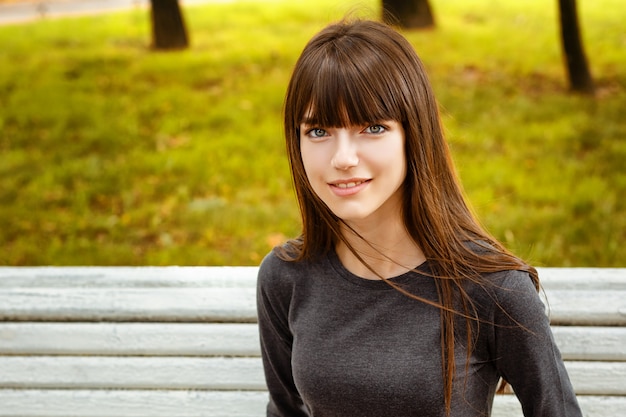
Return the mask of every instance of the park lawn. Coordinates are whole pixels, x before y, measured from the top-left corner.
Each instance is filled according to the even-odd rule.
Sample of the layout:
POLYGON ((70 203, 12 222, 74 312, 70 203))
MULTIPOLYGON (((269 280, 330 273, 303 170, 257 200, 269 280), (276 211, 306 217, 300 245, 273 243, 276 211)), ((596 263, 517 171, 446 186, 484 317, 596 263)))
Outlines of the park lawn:
MULTIPOLYGON (((192 45, 187 51, 160 53, 149 50, 150 27, 147 10, 50 20, 0 27, 0 204, 0 265, 256 265, 273 245, 299 233, 299 218, 284 151, 281 120, 282 100, 291 69, 306 41, 320 28, 348 13, 377 17, 378 1, 329 1, 259 0, 224 2, 186 7, 185 14, 192 45)), ((437 30, 405 32, 426 64, 442 108, 442 118, 467 196, 485 226, 514 251, 538 266, 626 266, 626 117, 626 59, 621 0, 599 0, 580 4, 584 38, 599 93, 593 98, 568 94, 559 46, 556 5, 539 0, 504 2, 477 0, 434 0, 437 30)))

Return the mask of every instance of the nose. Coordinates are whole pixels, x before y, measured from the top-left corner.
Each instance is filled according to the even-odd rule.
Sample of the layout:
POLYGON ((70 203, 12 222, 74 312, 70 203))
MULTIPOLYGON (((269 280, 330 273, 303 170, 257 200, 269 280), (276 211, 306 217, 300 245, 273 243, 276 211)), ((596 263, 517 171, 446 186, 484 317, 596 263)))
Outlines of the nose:
POLYGON ((334 168, 340 170, 347 170, 358 165, 359 161, 356 144, 349 135, 345 134, 337 135, 335 154, 334 154, 331 163, 334 168))

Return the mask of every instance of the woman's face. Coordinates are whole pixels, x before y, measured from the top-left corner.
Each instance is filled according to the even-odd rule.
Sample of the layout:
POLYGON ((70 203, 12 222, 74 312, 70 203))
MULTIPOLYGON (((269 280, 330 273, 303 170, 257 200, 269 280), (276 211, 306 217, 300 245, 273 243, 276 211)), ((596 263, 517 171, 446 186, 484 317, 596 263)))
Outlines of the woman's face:
POLYGON ((402 192, 401 187, 406 175, 406 164, 404 148, 405 135, 401 124, 394 121, 384 121, 371 124, 339 128, 311 125, 304 123, 300 125, 300 145, 302 159, 307 177, 314 191, 336 216, 349 223, 357 223, 364 220, 385 221, 401 216, 402 192))

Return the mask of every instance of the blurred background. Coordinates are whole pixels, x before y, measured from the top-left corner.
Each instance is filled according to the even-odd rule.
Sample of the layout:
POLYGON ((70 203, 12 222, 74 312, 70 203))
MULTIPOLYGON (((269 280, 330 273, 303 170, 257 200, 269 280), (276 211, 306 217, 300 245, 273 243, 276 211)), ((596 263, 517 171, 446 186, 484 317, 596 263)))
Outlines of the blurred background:
MULTIPOLYGON (((306 41, 323 26, 348 14, 378 19, 383 15, 383 0, 180 0, 38 1, 0 0, 0 265, 256 265, 272 247, 299 233, 299 216, 289 174, 282 131, 282 102, 290 72, 306 41)), ((386 1, 401 17, 418 16, 422 18, 396 20, 425 63, 441 105, 443 123, 466 194, 484 226, 511 249, 537 266, 626 266, 626 27, 623 0, 602 0, 505 2, 493 0, 386 1), (572 50, 563 39, 563 6, 576 5, 581 51, 572 50), (575 59, 582 51, 584 72, 575 59)))

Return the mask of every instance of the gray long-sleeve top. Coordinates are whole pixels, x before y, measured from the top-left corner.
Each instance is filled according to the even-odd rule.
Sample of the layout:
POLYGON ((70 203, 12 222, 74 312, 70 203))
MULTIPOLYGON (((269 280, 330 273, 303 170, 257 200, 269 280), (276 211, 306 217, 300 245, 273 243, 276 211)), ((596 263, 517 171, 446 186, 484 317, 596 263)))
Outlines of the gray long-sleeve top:
MULTIPOLYGON (((263 362, 270 398, 266 416, 289 417, 309 416, 318 417, 445 416, 444 407, 439 309, 407 297, 380 280, 366 280, 352 274, 344 268, 335 253, 331 254, 315 262, 284 262, 272 252, 265 258, 259 270, 257 300, 263 362)), ((464 336, 460 336, 456 348, 456 371, 450 417, 489 416, 497 383, 502 376, 512 385, 527 417, 578 417, 582 416, 559 352, 554 342, 545 310, 528 274, 516 270, 485 275, 486 286, 472 284, 467 287, 481 319, 478 330, 473 333, 477 340, 468 362, 464 336)), ((416 270, 392 279, 414 294, 434 301, 438 299, 433 279, 423 273, 429 270, 427 261, 416 270)), ((462 318, 456 328, 463 329, 465 325, 462 318)))

